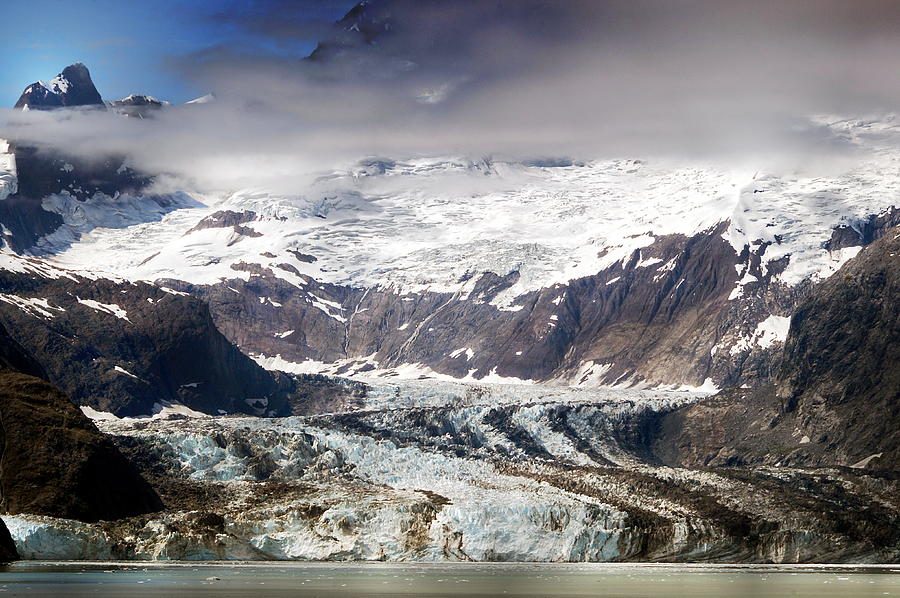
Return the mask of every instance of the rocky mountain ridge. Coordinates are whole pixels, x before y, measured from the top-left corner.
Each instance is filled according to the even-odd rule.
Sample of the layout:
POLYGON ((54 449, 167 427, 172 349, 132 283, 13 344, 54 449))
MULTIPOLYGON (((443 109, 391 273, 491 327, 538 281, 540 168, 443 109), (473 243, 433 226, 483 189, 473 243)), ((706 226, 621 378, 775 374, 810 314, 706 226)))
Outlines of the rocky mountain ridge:
POLYGON ((98 109, 105 109, 105 105, 90 76, 90 72, 83 63, 77 62, 68 66, 47 84, 42 81, 35 82, 27 87, 14 107, 25 110, 33 109, 40 110, 68 107, 94 107, 98 109))
POLYGON ((900 270, 900 227, 884 230, 879 238, 830 278, 817 286, 795 311, 778 372, 772 383, 755 389, 729 389, 714 398, 671 414, 664 420, 660 450, 666 462, 689 467, 754 464, 790 466, 842 466, 895 472, 900 462, 900 439, 896 422, 900 421, 900 381, 896 364, 900 362, 900 331, 896 306, 900 296, 897 274, 900 270))
MULTIPOLYGON (((898 219, 889 196, 878 192, 877 170, 849 174, 832 182, 758 175, 739 184, 728 173, 632 160, 605 163, 366 160, 349 172, 324 177, 298 197, 243 191, 214 202, 187 194, 153 195, 143 192, 153 180, 117 159, 100 164, 13 147, 17 191, 0 202, 7 251, 34 255, 83 277, 146 282, 196 296, 208 305, 214 326, 261 365, 300 374, 449 376, 460 379, 599 385, 717 388, 765 383, 774 372, 791 313, 813 287, 898 219), (819 207, 816 188, 835 184, 847 188, 836 209, 819 207), (555 222, 574 231, 566 237, 546 232, 555 222), (406 235, 409 250, 399 254, 394 239, 406 235), (443 186, 473 190, 470 195, 439 191, 443 186), (494 226, 498 217, 512 220, 503 230, 494 226), (625 218, 627 210, 638 210, 640 217, 625 218), (359 239, 371 239, 361 255, 359 239), (800 215, 816 214, 804 224, 800 215)), ((885 123, 854 123, 846 134, 864 146, 885 123)), ((889 148, 873 147, 886 165, 894 158, 889 148)), ((149 99, 134 108, 160 109, 149 99)), ((76 401, 83 394, 63 385, 76 401)), ((164 391, 166 402, 178 394, 164 391)))

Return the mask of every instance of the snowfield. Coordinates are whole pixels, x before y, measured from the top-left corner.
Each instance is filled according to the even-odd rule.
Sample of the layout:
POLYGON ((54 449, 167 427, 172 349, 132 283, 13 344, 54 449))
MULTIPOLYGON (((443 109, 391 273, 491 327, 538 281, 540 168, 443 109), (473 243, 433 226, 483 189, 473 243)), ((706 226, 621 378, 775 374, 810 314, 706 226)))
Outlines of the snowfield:
MULTIPOLYGON (((819 117, 813 122, 854 158, 816 171, 778 172, 697 161, 656 159, 508 161, 454 157, 367 159, 331 172, 319 172, 291 194, 252 188, 203 194, 186 190, 154 195, 97 194, 81 202, 65 191, 42 199, 43 208, 59 215, 65 224, 30 250, 38 260, 0 248, 0 268, 49 277, 111 278, 120 281, 149 281, 187 291, 172 280, 202 285, 221 283, 240 296, 247 288, 239 282, 258 276, 275 277, 258 299, 264 308, 280 308, 298 297, 292 308, 276 315, 259 309, 259 318, 279 322, 239 343, 262 367, 300 373, 448 379, 446 361, 464 359, 470 367, 451 371, 457 380, 528 384, 531 373, 505 370, 511 361, 494 360, 468 338, 455 338, 443 357, 416 355, 360 354, 344 346, 314 347, 304 340, 308 325, 291 316, 311 306, 332 320, 322 327, 351 329, 358 314, 343 296, 384 290, 412 303, 429 291, 448 292, 446 303, 429 307, 431 315, 464 301, 478 302, 482 273, 518 274, 484 302, 504 312, 525 310, 523 294, 593 275, 617 264, 653 274, 648 284, 664 287, 678 260, 655 257, 665 235, 696 236, 726 222, 722 236, 739 258, 737 280, 720 310, 745 314, 744 328, 718 336, 698 353, 711 363, 686 376, 656 368, 655 382, 644 384, 647 372, 622 373, 623 363, 610 354, 570 364, 553 380, 562 384, 644 386, 708 390, 737 374, 744 357, 776 349, 787 338, 790 289, 828 277, 861 250, 855 246, 826 249, 835 227, 843 225, 861 231, 868 218, 900 204, 900 149, 897 122, 890 116, 866 121, 819 117), (754 295, 775 287, 778 298, 754 295)), ((378 334, 402 333, 402 354, 430 331, 420 314, 378 334)), ((561 312, 547 315, 539 340, 577 330, 579 324, 561 312)), ((14 158, 0 158, 0 195, 15 188, 14 158)), ((605 281, 609 297, 632 292, 627 271, 605 281)))
POLYGON ((798 173, 778 175, 750 169, 730 169, 704 163, 628 160, 576 163, 556 161, 521 163, 451 158, 364 161, 346 170, 322 174, 306 188, 289 195, 251 189, 210 196, 183 196, 170 209, 130 199, 117 207, 115 224, 109 224, 108 197, 89 200, 78 215, 59 197, 44 206, 64 215, 69 234, 49 239, 44 249, 58 251, 53 260, 73 270, 101 264, 112 274, 130 279, 153 280, 171 278, 202 284, 250 275, 231 267, 243 263, 269 267, 278 276, 300 287, 306 283, 294 273, 274 266, 285 263, 315 280, 359 287, 392 287, 402 292, 427 289, 466 293, 466 275, 489 271, 502 275, 518 269, 521 279, 494 302, 506 306, 519 294, 595 273, 666 234, 694 234, 726 220, 731 224, 725 236, 738 253, 747 245, 771 242, 765 261, 792 256, 780 279, 789 284, 827 276, 853 255, 822 249, 834 226, 852 225, 897 203, 900 186, 900 151, 892 141, 898 130, 894 119, 870 120, 822 120, 833 136, 868 156, 859 166, 832 176, 798 173), (255 213, 255 219, 239 227, 193 229, 204 217, 223 210, 255 213))

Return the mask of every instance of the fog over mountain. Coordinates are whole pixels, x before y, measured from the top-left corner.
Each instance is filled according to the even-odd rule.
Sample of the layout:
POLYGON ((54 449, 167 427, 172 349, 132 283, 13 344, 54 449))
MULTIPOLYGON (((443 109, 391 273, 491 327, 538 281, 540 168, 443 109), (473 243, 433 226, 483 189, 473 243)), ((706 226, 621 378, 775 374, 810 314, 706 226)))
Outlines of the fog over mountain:
MULTIPOLYGON (((900 9, 891 2, 671 2, 407 2, 397 0, 364 7, 360 18, 377 26, 363 32, 332 27, 323 52, 309 60, 284 52, 243 52, 237 47, 217 47, 172 61, 174 69, 215 94, 216 102, 201 112, 188 105, 165 111, 152 121, 126 120, 102 113, 4 112, 2 135, 25 143, 95 155, 127 154, 137 166, 194 180, 201 189, 223 189, 239 183, 291 187, 299 175, 370 155, 410 156, 458 153, 514 157, 573 156, 580 159, 628 155, 670 155, 722 159, 754 166, 793 168, 840 168, 843 160, 866 159, 812 117, 832 118, 896 110, 900 101, 900 81, 888 75, 900 57, 900 41, 890 33, 900 9)), ((278 45, 308 33, 280 26, 282 6, 274 2, 252 16, 231 15, 228 21, 278 45)))

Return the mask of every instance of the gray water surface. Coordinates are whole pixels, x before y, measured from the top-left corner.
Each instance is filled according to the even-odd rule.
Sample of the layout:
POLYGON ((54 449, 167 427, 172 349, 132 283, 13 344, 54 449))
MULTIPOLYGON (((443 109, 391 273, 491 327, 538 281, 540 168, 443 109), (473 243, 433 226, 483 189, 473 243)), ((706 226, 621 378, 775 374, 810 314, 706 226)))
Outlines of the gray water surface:
POLYGON ((0 568, 0 594, 15 596, 54 596, 79 597, 95 596, 282 597, 454 597, 543 597, 606 596, 620 598, 718 597, 723 598, 775 597, 846 598, 900 596, 900 565, 871 567, 791 566, 722 566, 571 564, 457 564, 218 563, 176 564, 142 563, 69 563, 21 562, 0 568))

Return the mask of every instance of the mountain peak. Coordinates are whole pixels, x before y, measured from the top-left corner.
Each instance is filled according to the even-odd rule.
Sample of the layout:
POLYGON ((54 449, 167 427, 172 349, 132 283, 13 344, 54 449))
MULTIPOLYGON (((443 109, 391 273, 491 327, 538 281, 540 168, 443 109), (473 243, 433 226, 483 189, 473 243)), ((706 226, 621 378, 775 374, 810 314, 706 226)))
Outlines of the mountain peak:
POLYGON ((65 68, 48 83, 38 81, 28 86, 15 104, 15 108, 28 109, 49 109, 61 107, 88 106, 104 106, 103 101, 92 80, 88 69, 82 62, 75 62, 65 68))

